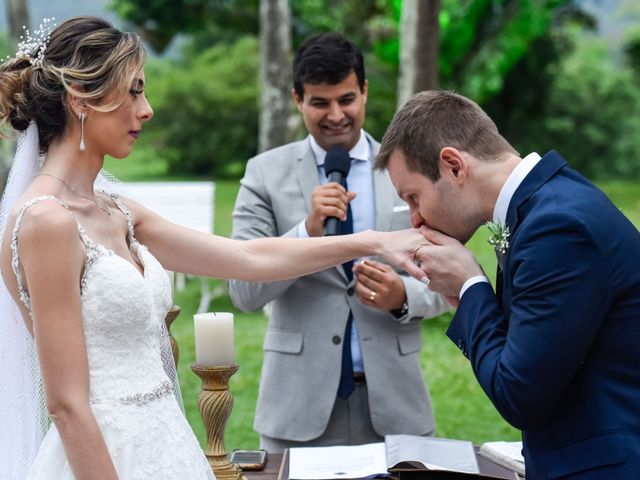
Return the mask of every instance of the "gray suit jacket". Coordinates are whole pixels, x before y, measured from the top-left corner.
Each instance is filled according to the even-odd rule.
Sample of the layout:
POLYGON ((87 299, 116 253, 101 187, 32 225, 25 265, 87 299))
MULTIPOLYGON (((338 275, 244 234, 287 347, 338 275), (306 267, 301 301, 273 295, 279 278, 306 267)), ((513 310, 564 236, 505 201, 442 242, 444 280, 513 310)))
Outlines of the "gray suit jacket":
MULTIPOLYGON (((235 306, 246 311, 254 311, 271 302, 270 318, 264 342, 264 359, 254 427, 257 432, 270 437, 298 441, 308 441, 321 435, 326 428, 336 397, 341 367, 342 340, 350 308, 356 320, 367 382, 372 424, 379 435, 398 433, 425 434, 435 429, 430 400, 420 367, 419 356, 422 347, 420 319, 440 314, 448 308, 442 299, 413 278, 403 276, 409 305, 408 315, 398 319, 388 312, 364 306, 353 293, 353 281, 349 285, 342 267, 338 266, 318 273, 290 280, 266 283, 229 282, 229 292, 235 306)), ((297 237, 297 226, 309 213, 313 189, 319 182, 317 167, 308 139, 267 151, 249 160, 233 213, 233 237, 239 239, 281 236, 297 237)), ((387 231, 410 227, 407 205, 397 196, 386 172, 373 171, 376 208, 376 230, 387 231)), ((377 153, 380 145, 367 135, 373 152, 377 153)))

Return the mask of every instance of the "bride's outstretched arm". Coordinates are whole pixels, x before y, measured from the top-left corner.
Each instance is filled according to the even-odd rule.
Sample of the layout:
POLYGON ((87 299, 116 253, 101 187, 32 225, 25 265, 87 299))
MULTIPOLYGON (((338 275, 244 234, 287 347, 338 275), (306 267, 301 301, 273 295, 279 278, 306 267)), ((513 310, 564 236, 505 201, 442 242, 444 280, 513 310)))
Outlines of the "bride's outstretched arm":
POLYGON ((316 272, 358 257, 371 255, 382 256, 389 263, 399 266, 417 279, 424 279, 424 272, 413 263, 413 253, 427 241, 416 229, 390 232, 367 231, 351 235, 302 239, 294 238, 267 238, 241 241, 195 231, 172 224, 138 204, 125 200, 134 215, 136 233, 140 242, 148 246, 151 251, 166 269, 198 275, 229 279, 233 278, 245 281, 269 281, 295 277, 316 272))

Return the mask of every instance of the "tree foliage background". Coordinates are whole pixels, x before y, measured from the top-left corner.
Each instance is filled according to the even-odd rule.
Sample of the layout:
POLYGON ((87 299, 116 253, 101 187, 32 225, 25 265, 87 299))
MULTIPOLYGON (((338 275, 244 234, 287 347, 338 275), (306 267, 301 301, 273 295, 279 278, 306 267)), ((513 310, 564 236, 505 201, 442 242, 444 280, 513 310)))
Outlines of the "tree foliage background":
MULTIPOLYGON (((594 179, 610 177, 640 178, 640 28, 630 26, 620 55, 612 55, 594 33, 597 21, 572 0, 442 0, 441 23, 440 86, 469 96, 485 108, 519 152, 558 150, 581 172, 594 179)), ((237 178, 242 173, 246 160, 257 151, 257 133, 259 84, 257 80, 259 0, 112 0, 112 8, 125 20, 134 24, 159 54, 168 49, 175 53, 151 61, 148 90, 157 115, 145 141, 152 143, 154 152, 166 161, 172 174, 237 178)), ((403 0, 297 0, 291 3, 293 49, 308 35, 325 31, 342 31, 363 49, 370 86, 366 128, 380 139, 395 110, 399 49, 398 23, 403 0)), ((640 18, 640 12, 632 0, 617 0, 629 12, 640 18)), ((305 135, 299 124, 298 137, 305 135)))

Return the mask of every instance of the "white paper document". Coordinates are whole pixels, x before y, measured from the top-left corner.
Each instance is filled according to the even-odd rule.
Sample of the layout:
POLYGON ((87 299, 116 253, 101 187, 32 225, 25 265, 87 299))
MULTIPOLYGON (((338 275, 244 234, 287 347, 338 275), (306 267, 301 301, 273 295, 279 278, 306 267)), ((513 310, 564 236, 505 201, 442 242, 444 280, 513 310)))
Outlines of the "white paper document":
POLYGON ((290 449, 289 479, 295 480, 332 479, 359 478, 373 476, 387 471, 385 443, 376 443, 354 446, 312 447, 294 448, 290 449))
POLYGON ((494 450, 499 453, 500 453, 513 459, 524 463, 524 458, 521 453, 523 447, 522 442, 516 442, 496 441, 494 442, 487 442, 482 445, 494 450))
POLYGON ((525 475, 525 462, 521 452, 522 450, 522 442, 514 442, 497 441, 493 442, 485 442, 480 448, 479 453, 483 456, 490 459, 496 463, 500 464, 517 472, 521 475, 525 475))
POLYGON ((410 435, 387 435, 385 439, 387 460, 389 467, 403 461, 409 461, 420 462, 426 467, 433 470, 450 470, 469 473, 478 473, 479 469, 472 443, 467 441, 410 435))

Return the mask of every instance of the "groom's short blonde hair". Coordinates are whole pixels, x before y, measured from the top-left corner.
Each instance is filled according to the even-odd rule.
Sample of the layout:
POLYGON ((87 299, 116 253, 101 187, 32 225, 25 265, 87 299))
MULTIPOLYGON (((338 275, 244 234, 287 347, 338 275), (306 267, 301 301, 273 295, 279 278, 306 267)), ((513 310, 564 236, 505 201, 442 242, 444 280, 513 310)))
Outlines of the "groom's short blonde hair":
POLYGON ((380 150, 376 158, 376 168, 383 169, 387 167, 391 154, 397 150, 403 154, 409 170, 423 174, 434 182, 440 178, 439 161, 440 151, 445 147, 452 147, 468 153, 481 160, 493 161, 508 153, 518 154, 514 148, 500 134, 495 124, 487 114, 472 100, 452 92, 432 90, 417 93, 396 113, 383 138, 380 150))

